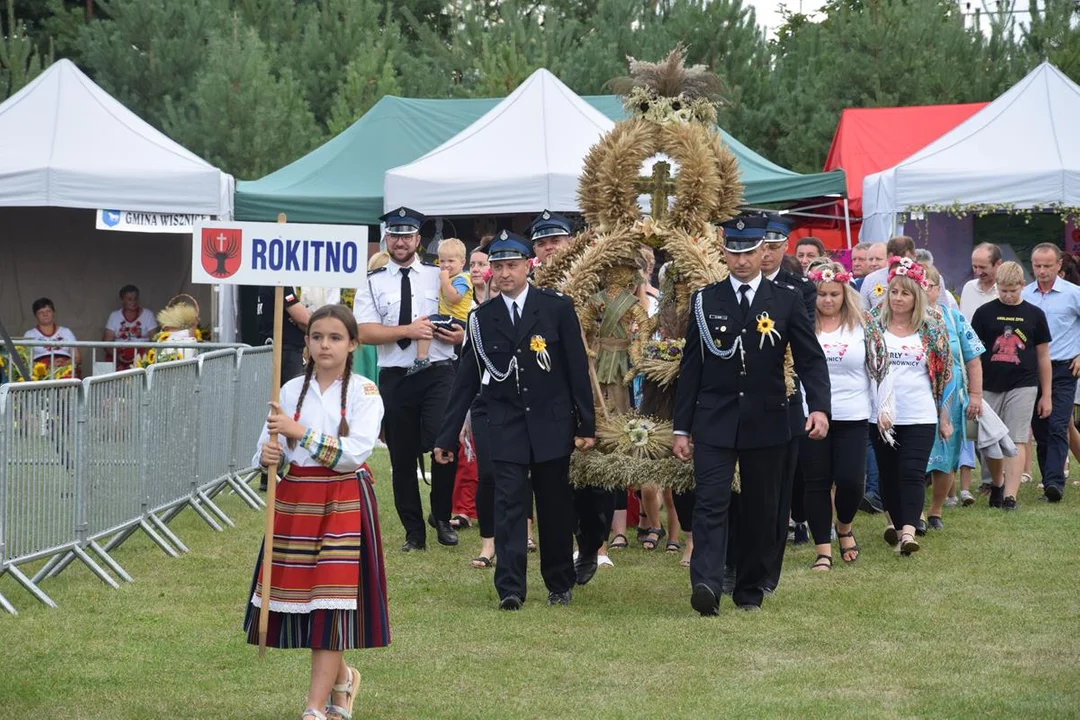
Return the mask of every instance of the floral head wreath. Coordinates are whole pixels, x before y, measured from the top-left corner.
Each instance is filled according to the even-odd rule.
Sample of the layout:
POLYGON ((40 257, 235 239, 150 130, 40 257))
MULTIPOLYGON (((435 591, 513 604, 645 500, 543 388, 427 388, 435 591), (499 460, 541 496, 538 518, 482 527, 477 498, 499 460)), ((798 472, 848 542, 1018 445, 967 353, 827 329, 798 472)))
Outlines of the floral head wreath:
POLYGON ((923 268, 911 258, 894 256, 889 259, 889 264, 888 283, 898 276, 904 276, 909 278, 915 282, 924 290, 929 290, 929 284, 927 280, 923 268))
POLYGON ((834 273, 828 266, 821 269, 811 270, 807 276, 809 280, 819 285, 832 282, 844 284, 849 284, 852 280, 852 275, 844 269, 834 273))

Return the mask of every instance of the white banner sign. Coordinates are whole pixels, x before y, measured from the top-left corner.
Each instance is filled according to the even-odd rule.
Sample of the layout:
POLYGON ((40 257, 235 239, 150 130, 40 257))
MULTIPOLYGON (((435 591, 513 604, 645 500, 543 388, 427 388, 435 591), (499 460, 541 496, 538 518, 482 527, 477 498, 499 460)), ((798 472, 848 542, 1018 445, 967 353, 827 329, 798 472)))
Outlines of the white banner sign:
POLYGON ((212 220, 211 215, 168 213, 154 213, 120 210, 101 209, 96 212, 96 229, 101 230, 152 233, 169 233, 186 234, 191 233, 195 222, 212 220))
POLYGON ((192 246, 192 283, 267 286, 278 285, 328 287, 357 287, 366 276, 368 231, 366 226, 211 221, 197 221, 194 227, 192 246))

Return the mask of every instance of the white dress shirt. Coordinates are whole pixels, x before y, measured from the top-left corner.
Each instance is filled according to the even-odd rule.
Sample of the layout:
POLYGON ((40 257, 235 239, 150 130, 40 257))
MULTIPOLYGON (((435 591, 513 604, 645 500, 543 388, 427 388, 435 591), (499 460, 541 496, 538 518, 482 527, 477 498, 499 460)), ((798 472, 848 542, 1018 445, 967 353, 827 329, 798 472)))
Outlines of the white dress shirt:
POLYGON ((741 302, 741 295, 739 291, 740 287, 745 284, 750 286, 750 290, 746 294, 748 303, 752 305, 754 298, 762 280, 763 276, 759 273, 756 277, 746 282, 739 280, 733 275, 729 275, 729 280, 735 292, 737 302, 741 302))
MULTIPOLYGON (((367 287, 358 289, 354 301, 354 314, 359 324, 379 324, 390 327, 398 327, 401 299, 401 267, 391 260, 384 270, 374 272, 367 277, 367 287)), ((439 281, 440 271, 438 267, 422 264, 417 256, 409 267, 412 319, 438 314, 440 287, 439 281)), ((403 349, 394 342, 377 345, 378 363, 379 367, 411 367, 416 358, 417 348, 415 340, 403 349)), ((455 358, 453 346, 432 338, 428 357, 433 362, 455 358)))
POLYGON ((522 317, 525 302, 529 289, 528 282, 517 297, 512 299, 507 294, 503 293, 499 296, 503 299, 510 317, 512 319, 514 315, 512 306, 517 305, 518 317, 522 317))

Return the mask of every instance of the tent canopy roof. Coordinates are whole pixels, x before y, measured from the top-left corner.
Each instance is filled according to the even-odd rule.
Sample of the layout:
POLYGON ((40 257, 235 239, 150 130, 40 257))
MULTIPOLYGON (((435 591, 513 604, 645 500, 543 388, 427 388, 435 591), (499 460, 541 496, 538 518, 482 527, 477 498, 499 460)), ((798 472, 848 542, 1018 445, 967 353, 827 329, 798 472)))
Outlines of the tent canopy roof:
POLYGON ((1080 205, 1080 134, 1075 130, 1080 111, 1080 87, 1045 61, 993 102, 932 143, 887 170, 866 177, 864 184, 864 215, 890 216, 916 205, 1011 205, 1017 208, 1045 207, 1054 204, 1073 207, 1080 205))
POLYGON ((824 170, 844 169, 846 177, 848 198, 852 215, 859 216, 862 212, 863 177, 892 166, 938 138, 983 108, 987 103, 885 108, 855 108, 843 110, 824 166, 824 170))
POLYGON ((615 125, 611 119, 583 100, 546 69, 538 69, 509 95, 464 130, 412 163, 389 170, 384 176, 384 210, 409 202, 424 208, 424 212, 435 216, 513 214, 548 208, 558 211, 577 210, 577 183, 589 148, 615 125))
MULTIPOLYGON (((385 171, 414 161, 458 134, 495 107, 501 99, 414 99, 384 96, 362 117, 342 133, 305 156, 259 180, 238 183, 235 214, 238 219, 273 221, 281 211, 287 213, 290 221, 359 224, 376 224, 383 211, 383 192, 385 171)), ((803 175, 781 168, 753 152, 722 130, 723 137, 739 160, 747 204, 775 203, 846 192, 843 171, 803 175)), ((615 122, 627 117, 618 96, 582 96, 582 99, 615 122)))
POLYGON ((0 206, 47 206, 92 209, 109 208, 150 212, 168 212, 224 215, 231 211, 232 179, 151 126, 97 86, 69 60, 61 59, 0 106, 0 206))

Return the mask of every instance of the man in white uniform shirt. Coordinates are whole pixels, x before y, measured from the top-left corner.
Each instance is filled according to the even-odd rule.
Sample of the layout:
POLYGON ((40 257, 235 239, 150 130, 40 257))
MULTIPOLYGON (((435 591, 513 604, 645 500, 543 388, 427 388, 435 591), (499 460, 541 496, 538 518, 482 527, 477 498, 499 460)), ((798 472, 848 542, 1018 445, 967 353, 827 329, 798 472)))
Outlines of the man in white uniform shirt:
POLYGON ((962 314, 970 322, 976 310, 983 305, 997 298, 996 273, 1002 262, 1002 254, 997 245, 990 243, 982 243, 972 251, 971 262, 974 278, 966 283, 962 289, 959 306, 962 314))
MULTIPOLYGON (((401 550, 407 552, 426 549, 426 534, 417 477, 418 458, 432 450, 454 380, 454 346, 464 340, 464 331, 450 324, 438 327, 426 318, 438 314, 440 267, 422 263, 418 255, 423 214, 402 206, 381 217, 387 229, 383 239, 391 260, 386 266, 368 274, 366 286, 358 289, 354 303, 360 343, 377 346, 379 371, 378 386, 385 405, 384 430, 391 461, 395 506, 407 535, 401 550), (432 364, 424 373, 405 374, 417 358, 416 339, 432 339, 428 357, 432 364)), ((439 544, 456 545, 459 538, 449 522, 457 463, 441 464, 431 463, 431 512, 426 521, 435 528, 439 544)))

